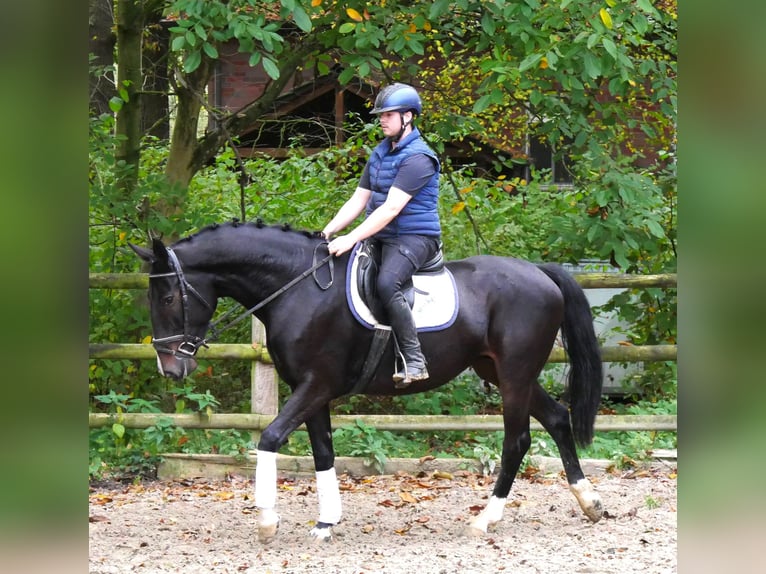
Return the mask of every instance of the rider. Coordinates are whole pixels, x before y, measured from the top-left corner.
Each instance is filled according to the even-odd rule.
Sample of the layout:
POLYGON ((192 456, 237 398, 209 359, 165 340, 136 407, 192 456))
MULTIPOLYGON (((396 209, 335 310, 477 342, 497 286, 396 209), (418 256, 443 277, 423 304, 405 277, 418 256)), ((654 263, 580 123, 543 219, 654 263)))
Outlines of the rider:
POLYGON ((429 376, 410 308, 401 288, 422 265, 436 254, 440 248, 441 227, 437 209, 440 165, 436 155, 424 141, 413 121, 423 110, 418 92, 411 86, 398 82, 381 89, 371 113, 378 116, 385 139, 373 150, 354 193, 325 227, 322 233, 328 240, 355 220, 362 211, 366 210, 366 218, 348 234, 335 237, 328 245, 329 252, 337 256, 349 251, 357 242, 370 238, 379 244, 381 257, 376 288, 404 359, 403 369, 393 374, 396 388, 403 388, 415 381, 426 380, 429 376))

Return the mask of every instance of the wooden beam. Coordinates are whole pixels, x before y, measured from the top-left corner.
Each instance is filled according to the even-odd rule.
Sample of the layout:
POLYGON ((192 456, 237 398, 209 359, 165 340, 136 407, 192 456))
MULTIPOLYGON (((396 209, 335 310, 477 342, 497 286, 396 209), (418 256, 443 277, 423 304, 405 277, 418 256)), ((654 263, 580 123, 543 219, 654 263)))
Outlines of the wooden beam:
MULTIPOLYGON (((248 413, 235 413, 207 415, 203 413, 123 413, 117 414, 89 413, 89 428, 99 428, 118 423, 128 428, 147 428, 162 420, 170 420, 176 425, 186 429, 222 429, 263 430, 275 417, 271 415, 248 413)), ((331 418, 333 428, 355 425, 358 420, 379 430, 398 431, 503 431, 503 415, 416 415, 398 414, 396 415, 336 415, 331 418)), ((595 431, 636 431, 640 430, 677 431, 677 415, 597 415, 595 425, 595 431)), ((545 430, 538 422, 532 419, 530 426, 531 430, 545 430)), ((300 426, 300 430, 305 430, 305 426, 300 426)))

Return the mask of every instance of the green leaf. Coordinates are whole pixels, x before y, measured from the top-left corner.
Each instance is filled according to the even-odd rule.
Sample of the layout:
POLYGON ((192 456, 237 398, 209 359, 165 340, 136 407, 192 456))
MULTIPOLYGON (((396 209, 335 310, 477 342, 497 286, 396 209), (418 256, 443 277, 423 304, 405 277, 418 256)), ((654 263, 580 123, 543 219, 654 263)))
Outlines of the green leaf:
POLYGON ((211 58, 216 59, 218 58, 218 52, 215 46, 214 46, 208 42, 203 43, 203 49, 206 54, 211 58))
POLYGON ((424 48, 422 44, 418 39, 412 38, 407 44, 412 51, 413 52, 420 55, 424 55, 424 48))
POLYGON ((123 106, 124 102, 120 97, 114 96, 109 101, 109 106, 112 111, 116 113, 120 111, 123 106))
POLYGON ((538 54, 532 54, 528 56, 520 63, 519 68, 519 72, 523 72, 537 65, 542 58, 542 54, 536 53, 538 54))
POLYGON ((625 249, 623 244, 618 242, 614 242, 612 246, 614 254, 614 258, 616 262, 620 268, 625 269, 629 266, 629 262, 626 256, 625 249))
POLYGON ((448 8, 449 0, 437 0, 433 2, 430 8, 428 18, 432 21, 437 20, 440 16, 444 15, 448 8))
POLYGON ((648 29, 648 20, 643 14, 639 13, 635 13, 631 21, 635 29, 640 35, 644 35, 648 29))
POLYGON ((190 30, 188 30, 185 35, 186 42, 192 47, 196 46, 198 37, 190 30))
POLYGON ((184 36, 176 36, 173 40, 171 44, 171 51, 181 51, 186 45, 186 40, 184 36))
POLYGON ((280 76, 280 71, 275 61, 269 58, 264 58, 262 63, 265 71, 273 80, 277 80, 280 76))
POLYGON ((605 36, 602 40, 602 44, 608 53, 615 59, 617 59, 617 49, 615 43, 610 39, 605 36))
POLYGON ((559 59, 558 55, 553 51, 548 51, 545 56, 549 69, 556 70, 556 65, 559 59))
POLYGON ((651 14, 655 14, 656 10, 652 4, 651 0, 638 0, 637 3, 638 7, 643 11, 651 14))
POLYGON ((352 22, 346 22, 339 27, 339 32, 342 34, 347 34, 353 31, 356 27, 356 23, 352 22))
POLYGON ((584 60, 585 70, 588 76, 594 79, 598 78, 601 74, 601 63, 599 59, 595 57, 592 53, 586 52, 584 56, 584 60))
POLYGON ((586 234, 586 238, 589 243, 594 243, 596 238, 599 233, 600 229, 600 225, 593 225, 588 228, 586 234))
POLYGON ((485 33, 490 36, 494 35, 496 30, 494 17, 489 12, 485 12, 481 20, 481 25, 485 33))
POLYGON ((656 221, 648 218, 645 222, 647 227, 649 231, 654 237, 661 238, 665 238, 665 233, 661 225, 656 221))
POLYGON ((478 99, 474 104, 473 108, 473 112, 478 114, 484 111, 490 104, 492 100, 492 94, 485 94, 478 99))
POLYGON ((355 72, 352 67, 347 67, 339 74, 338 79, 339 83, 343 85, 347 84, 354 76, 355 72))
POLYGON ((312 23, 310 18, 303 9, 300 5, 296 5, 293 13, 293 17, 296 24, 302 31, 307 33, 311 31, 312 27, 312 23))
POLYGON ((112 426, 112 431, 118 438, 122 438, 123 437, 125 432, 125 426, 119 423, 114 423, 112 426))
POLYGON ((260 61, 262 56, 260 52, 255 52, 253 53, 252 53, 249 59, 249 65, 252 67, 256 66, 260 61))
POLYGON ((202 56, 200 50, 196 50, 189 53, 184 62, 184 70, 186 73, 190 73, 197 69, 200 65, 202 56))

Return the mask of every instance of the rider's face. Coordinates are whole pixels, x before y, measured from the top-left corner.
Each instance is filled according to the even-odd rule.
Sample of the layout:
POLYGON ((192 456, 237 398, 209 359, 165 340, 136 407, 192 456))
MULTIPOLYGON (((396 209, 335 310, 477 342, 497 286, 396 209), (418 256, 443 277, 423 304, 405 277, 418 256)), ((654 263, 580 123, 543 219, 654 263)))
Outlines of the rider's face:
MULTIPOLYGON (((393 137, 398 135, 402 127, 402 114, 398 111, 387 111, 389 112, 384 112, 379 115, 379 119, 382 130, 385 136, 389 137, 393 137)), ((412 112, 405 112, 404 117, 405 121, 409 120, 412 112)))

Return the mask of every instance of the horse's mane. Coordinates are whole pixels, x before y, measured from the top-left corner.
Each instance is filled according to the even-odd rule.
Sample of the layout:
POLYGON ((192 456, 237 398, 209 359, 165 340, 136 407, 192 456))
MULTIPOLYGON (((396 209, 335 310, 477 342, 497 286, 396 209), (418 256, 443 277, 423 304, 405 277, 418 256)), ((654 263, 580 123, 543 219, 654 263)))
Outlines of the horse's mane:
POLYGON ((323 237, 321 231, 311 231, 303 229, 294 229, 291 224, 287 223, 269 225, 265 223, 259 218, 254 221, 242 222, 239 219, 235 218, 230 221, 210 224, 191 234, 179 240, 176 244, 190 242, 201 235, 223 229, 249 228, 266 229, 278 229, 287 233, 297 233, 311 239, 320 239, 323 237))

